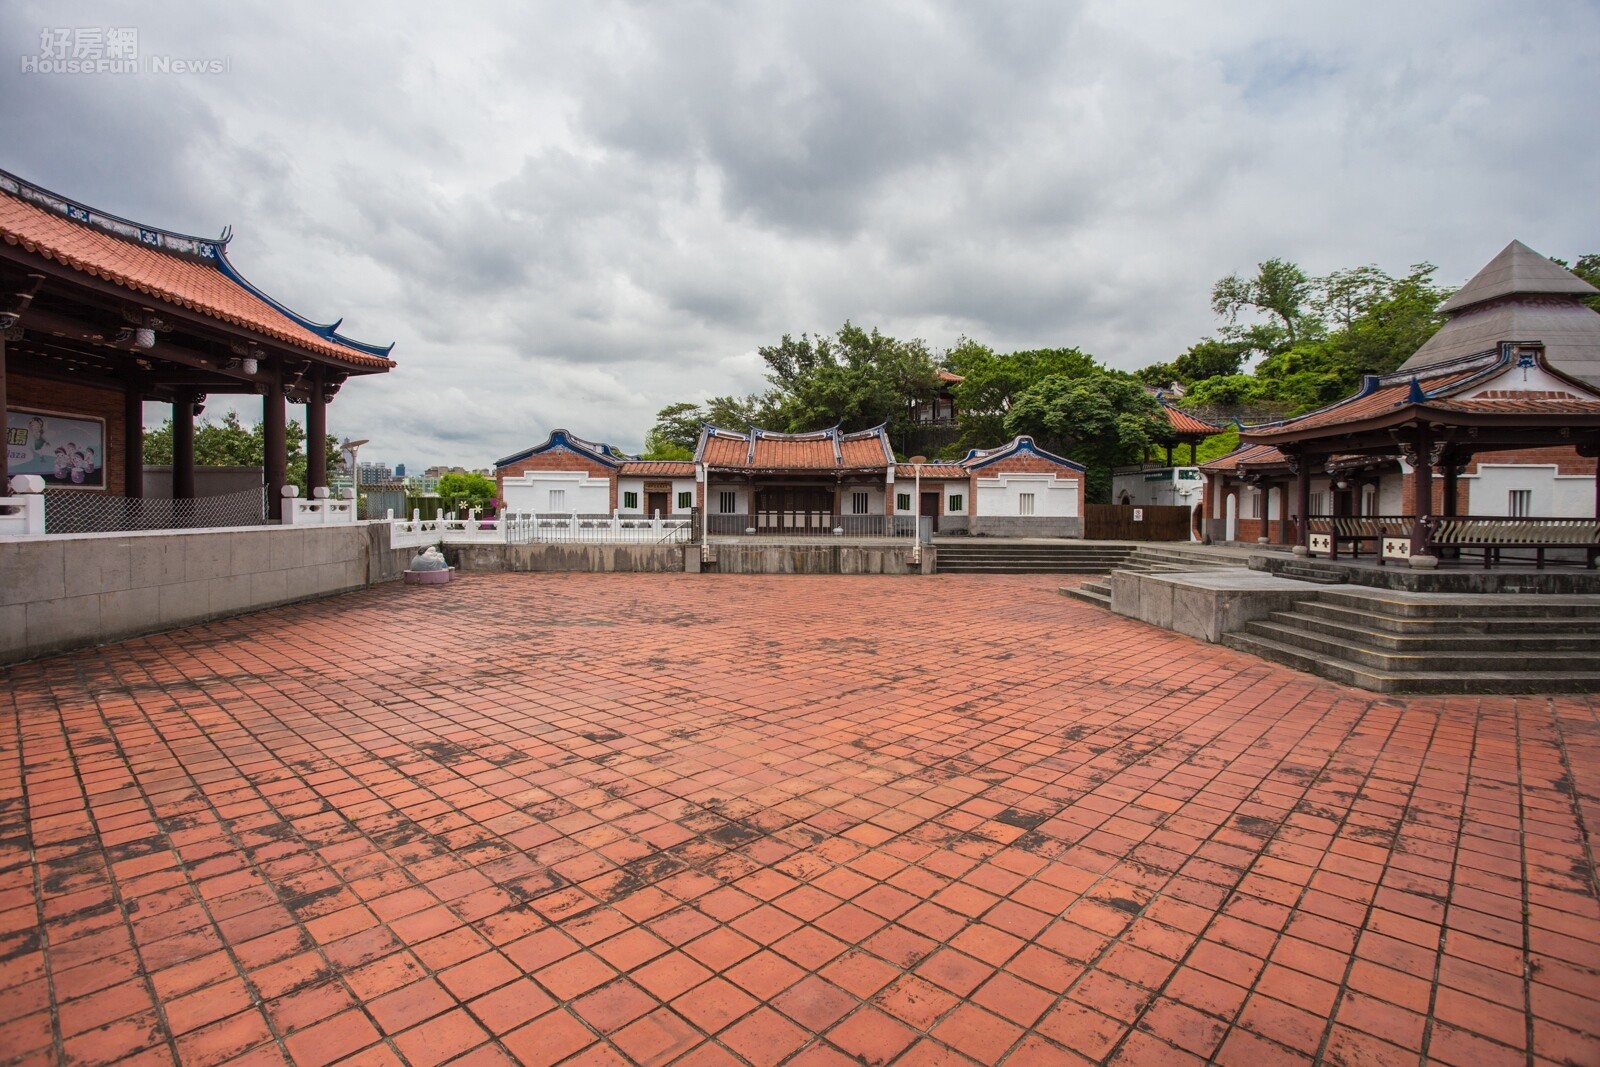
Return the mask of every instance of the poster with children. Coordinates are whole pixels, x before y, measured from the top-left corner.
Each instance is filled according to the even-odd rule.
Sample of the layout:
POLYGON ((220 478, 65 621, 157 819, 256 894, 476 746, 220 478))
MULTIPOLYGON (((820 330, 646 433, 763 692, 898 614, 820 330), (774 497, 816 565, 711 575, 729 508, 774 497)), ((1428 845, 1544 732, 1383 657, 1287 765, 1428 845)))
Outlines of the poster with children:
POLYGON ((104 467, 104 420, 80 416, 74 417, 39 411, 8 409, 6 413, 7 466, 10 474, 41 475, 48 486, 104 490, 106 483, 104 467))

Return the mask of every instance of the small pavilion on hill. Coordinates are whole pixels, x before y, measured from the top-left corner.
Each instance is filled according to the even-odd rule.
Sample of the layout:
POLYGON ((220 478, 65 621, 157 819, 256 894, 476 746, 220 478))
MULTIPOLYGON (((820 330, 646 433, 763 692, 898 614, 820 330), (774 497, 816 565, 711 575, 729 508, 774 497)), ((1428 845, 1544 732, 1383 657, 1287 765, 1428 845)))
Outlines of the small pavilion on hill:
POLYGON ((262 398, 267 518, 278 521, 287 470, 286 403, 304 404, 310 487, 325 487, 326 406, 351 377, 385 372, 394 366, 389 347, 366 344, 341 335, 338 321, 321 325, 288 309, 245 279, 227 257, 230 234, 214 239, 187 236, 110 215, 0 171, 0 408, 6 412, 7 448, 0 456, 0 491, 15 474, 38 474, 50 488, 143 496, 143 404, 152 400, 173 406, 173 497, 194 496, 194 421, 210 395, 257 395, 262 398))
MULTIPOLYGON (((1558 548, 1600 547, 1600 522, 1600 499, 1594 456, 1600 455, 1600 316, 1580 302, 1598 290, 1519 242, 1513 242, 1443 306, 1447 324, 1393 374, 1367 377, 1359 393, 1305 416, 1242 430, 1243 449, 1205 467, 1220 486, 1229 477, 1296 485, 1289 514, 1308 518, 1296 527, 1295 541, 1314 553, 1375 548, 1390 559, 1408 555, 1418 567, 1461 549, 1482 549, 1485 565, 1503 550, 1558 548), (1488 469, 1523 465, 1552 459, 1583 470, 1583 475, 1564 474, 1559 508, 1537 509, 1533 489, 1511 489, 1502 513, 1487 512, 1484 488, 1470 517, 1462 505, 1462 476, 1468 474, 1489 487, 1488 469), (1575 482, 1586 478, 1586 498, 1574 507, 1575 482), (1370 493, 1353 491, 1364 483, 1374 486, 1370 493)), ((1285 522, 1281 489, 1278 520, 1285 522)))

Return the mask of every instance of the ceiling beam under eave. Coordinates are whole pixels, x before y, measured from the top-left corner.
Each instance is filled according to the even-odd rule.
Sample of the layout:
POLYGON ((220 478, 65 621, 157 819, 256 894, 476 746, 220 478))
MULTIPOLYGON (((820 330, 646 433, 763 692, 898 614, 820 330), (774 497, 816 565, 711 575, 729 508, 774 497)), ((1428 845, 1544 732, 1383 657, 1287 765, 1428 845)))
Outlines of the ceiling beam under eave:
POLYGON ((158 338, 155 346, 150 349, 133 348, 130 341, 118 341, 119 330, 102 323, 83 321, 67 315, 31 307, 22 313, 19 325, 28 331, 81 343, 151 361, 161 360, 207 371, 253 385, 265 385, 268 376, 258 371, 255 375, 245 374, 242 370, 224 366, 229 361, 220 357, 192 350, 158 338))
POLYGON ((152 295, 90 275, 55 261, 0 243, 0 266, 9 265, 13 271, 43 274, 47 282, 42 290, 63 298, 94 304, 119 316, 127 309, 150 308, 162 319, 200 338, 226 346, 239 342, 254 343, 266 350, 263 354, 292 363, 297 360, 306 360, 323 364, 345 376, 385 372, 388 367, 377 367, 300 347, 278 339, 251 327, 239 326, 201 311, 194 311, 152 295))

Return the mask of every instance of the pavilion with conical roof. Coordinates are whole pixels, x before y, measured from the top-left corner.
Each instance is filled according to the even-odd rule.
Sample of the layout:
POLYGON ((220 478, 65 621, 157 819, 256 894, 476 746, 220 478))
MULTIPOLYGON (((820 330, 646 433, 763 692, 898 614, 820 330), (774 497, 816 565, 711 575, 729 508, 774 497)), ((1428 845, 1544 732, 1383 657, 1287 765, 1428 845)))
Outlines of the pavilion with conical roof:
MULTIPOLYGON (((1405 513, 1384 516, 1408 531, 1414 565, 1429 565, 1444 532, 1466 529, 1458 520, 1458 479, 1478 457, 1505 454, 1522 456, 1559 449, 1594 482, 1594 457, 1600 454, 1600 315, 1581 302, 1600 290, 1518 241, 1512 242, 1441 307, 1446 324, 1393 374, 1368 376, 1358 393, 1309 414, 1242 430, 1239 469, 1269 461, 1284 464, 1295 479, 1294 514, 1308 520, 1296 524, 1296 542, 1309 549, 1314 528, 1340 518, 1362 518, 1363 501, 1381 498, 1331 490, 1351 488, 1347 473, 1354 467, 1383 468, 1379 460, 1401 460, 1404 492, 1381 494, 1405 513), (1327 477, 1330 493, 1316 495, 1328 514, 1313 513, 1313 481, 1327 477)), ((1520 520, 1513 529, 1478 525, 1481 536, 1540 537, 1559 520, 1575 518, 1570 499, 1563 515, 1518 514, 1515 500, 1504 518, 1520 520)), ((1594 483, 1581 514, 1600 518, 1600 483, 1594 483)), ((1206 466, 1221 475, 1231 456, 1206 466)), ((1600 533, 1600 525, 1593 524, 1586 538, 1600 533)))

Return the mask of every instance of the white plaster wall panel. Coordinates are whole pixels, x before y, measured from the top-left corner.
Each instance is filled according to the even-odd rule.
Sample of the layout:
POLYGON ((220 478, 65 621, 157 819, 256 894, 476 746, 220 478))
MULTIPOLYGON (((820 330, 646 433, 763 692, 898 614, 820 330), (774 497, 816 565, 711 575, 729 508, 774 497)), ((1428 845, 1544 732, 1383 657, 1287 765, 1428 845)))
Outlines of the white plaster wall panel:
POLYGON ((1003 474, 993 478, 979 477, 975 515, 980 516, 1020 516, 1020 496, 1030 492, 1034 497, 1033 517, 1076 517, 1078 513, 1078 483, 1074 480, 1058 479, 1049 475, 1027 474, 1003 474))
POLYGON ((552 512, 594 514, 610 514, 610 480, 579 472, 551 471, 531 471, 519 476, 505 478, 503 484, 505 510, 517 512, 552 512), (553 489, 562 493, 563 507, 552 509, 550 494, 553 489))

